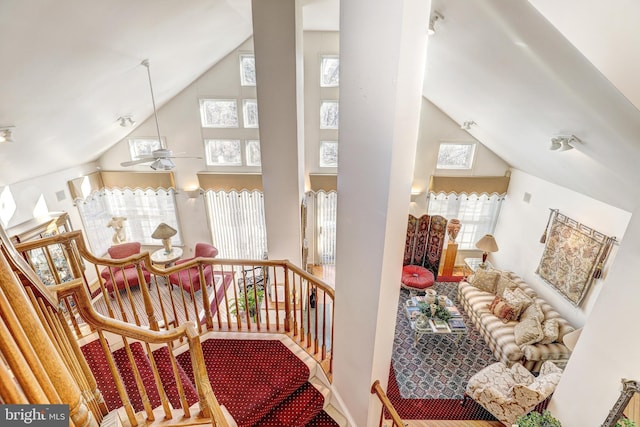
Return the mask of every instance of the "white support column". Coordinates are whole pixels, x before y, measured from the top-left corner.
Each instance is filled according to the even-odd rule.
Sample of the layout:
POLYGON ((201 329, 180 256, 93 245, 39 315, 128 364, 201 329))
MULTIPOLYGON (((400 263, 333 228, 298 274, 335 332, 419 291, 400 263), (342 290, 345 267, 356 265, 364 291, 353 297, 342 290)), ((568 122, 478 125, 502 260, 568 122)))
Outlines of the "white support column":
POLYGON ((341 2, 340 31, 340 128, 339 151, 335 329, 334 384, 358 426, 377 426, 381 408, 378 399, 369 393, 371 385, 378 378, 386 390, 391 357, 397 304, 418 130, 426 52, 429 0, 350 0, 341 2))
POLYGON ((269 257, 273 259, 288 259, 301 267, 301 234, 300 207, 304 196, 303 161, 303 92, 301 11, 297 0, 252 0, 254 48, 256 72, 262 171, 269 257))

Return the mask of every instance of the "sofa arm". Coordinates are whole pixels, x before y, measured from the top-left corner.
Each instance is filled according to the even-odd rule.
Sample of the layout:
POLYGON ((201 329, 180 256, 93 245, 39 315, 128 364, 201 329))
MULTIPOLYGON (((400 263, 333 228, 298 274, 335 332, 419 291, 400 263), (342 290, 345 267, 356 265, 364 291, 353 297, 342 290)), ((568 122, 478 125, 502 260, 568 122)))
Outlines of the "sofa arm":
POLYGON ((521 347, 525 359, 529 361, 563 360, 568 360, 571 354, 571 350, 562 343, 555 342, 550 344, 533 344, 522 346, 521 347))

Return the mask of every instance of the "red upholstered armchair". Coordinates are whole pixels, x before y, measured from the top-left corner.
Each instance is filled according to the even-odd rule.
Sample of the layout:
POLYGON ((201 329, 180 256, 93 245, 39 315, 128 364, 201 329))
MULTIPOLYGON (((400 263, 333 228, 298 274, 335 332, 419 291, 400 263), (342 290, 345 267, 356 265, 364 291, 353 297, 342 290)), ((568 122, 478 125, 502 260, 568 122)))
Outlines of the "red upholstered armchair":
MULTIPOLYGON (((115 289, 125 289, 127 282, 130 288, 140 285, 137 269, 134 264, 128 264, 122 267, 106 267, 101 272, 101 276, 104 280, 105 287, 111 295, 113 294, 114 288, 114 281, 116 285, 115 289)), ((138 241, 111 246, 107 251, 112 259, 121 259, 141 253, 141 245, 138 241)), ((143 275, 146 283, 149 284, 151 276, 149 271, 142 266, 143 275)))
MULTIPOLYGON (((169 275, 169 282, 173 285, 180 287, 190 295, 192 290, 195 293, 201 289, 199 270, 197 266, 192 267, 169 275)), ((194 257, 176 261, 175 266, 192 260, 198 257, 211 258, 215 258, 218 254, 217 248, 207 243, 197 243, 195 247, 195 252, 194 257)), ((207 265, 203 267, 205 283, 207 287, 212 285, 213 281, 213 269, 211 265, 207 265)))

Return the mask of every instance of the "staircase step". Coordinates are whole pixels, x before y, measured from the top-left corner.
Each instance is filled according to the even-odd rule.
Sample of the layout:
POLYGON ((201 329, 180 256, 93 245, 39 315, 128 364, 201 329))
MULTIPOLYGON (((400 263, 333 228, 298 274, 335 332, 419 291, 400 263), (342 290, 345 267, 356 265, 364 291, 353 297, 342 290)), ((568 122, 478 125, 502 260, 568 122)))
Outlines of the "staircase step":
POLYGON ((345 425, 337 423, 326 411, 322 411, 316 415, 310 422, 305 425, 308 427, 340 427, 345 425))
MULTIPOLYGON (((250 426, 255 424, 298 389, 308 382, 310 375, 309 368, 301 361, 283 344, 278 340, 241 340, 213 338, 203 341, 202 347, 209 378, 214 393, 221 404, 225 405, 239 426, 250 426)), ((177 357, 186 372, 193 380, 193 372, 189 355, 186 351, 177 357)))
POLYGON ((324 403, 324 399, 321 393, 314 388, 308 381, 285 400, 259 421, 255 426, 260 427, 303 427, 322 411, 324 403))
MULTIPOLYGON (((166 395, 173 408, 181 408, 181 403, 175 376, 173 371, 170 357, 168 347, 164 346, 152 352, 166 395)), ((192 381, 187 375, 180 364, 177 362, 177 368, 187 402, 189 407, 199 401, 197 391, 192 381)))

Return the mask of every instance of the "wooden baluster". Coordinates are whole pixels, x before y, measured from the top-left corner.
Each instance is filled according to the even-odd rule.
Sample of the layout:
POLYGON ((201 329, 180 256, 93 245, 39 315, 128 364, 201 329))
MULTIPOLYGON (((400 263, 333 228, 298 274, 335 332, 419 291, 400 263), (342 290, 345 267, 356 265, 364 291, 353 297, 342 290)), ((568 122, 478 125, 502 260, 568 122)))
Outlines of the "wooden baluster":
POLYGON ((178 365, 173 352, 173 343, 168 343, 167 345, 173 373, 174 373, 174 377, 178 391, 185 418, 191 417, 190 408, 187 400, 182 381, 179 374, 178 365))
POLYGON ((169 321, 164 304, 164 302, 160 292, 159 284, 157 280, 157 276, 153 276, 151 283, 155 282, 156 284, 156 291, 157 299, 159 303, 161 312, 162 320, 164 327, 164 329, 168 329, 170 327, 169 325, 169 321))
MULTIPOLYGON (((133 295, 131 291, 131 287, 125 273, 125 266, 120 266, 121 272, 124 279, 125 290, 134 318, 136 325, 140 326, 141 324, 140 318, 135 304, 134 302, 133 295)), ((139 287, 142 293, 144 305, 145 305, 145 312, 148 316, 149 309, 146 302, 145 297, 145 290, 148 297, 149 302, 151 306, 151 311, 153 314, 153 309, 149 293, 146 285, 144 281, 139 282, 139 287)), ((114 290, 115 294, 119 294, 119 290, 114 290)), ((136 265, 136 269, 139 269, 139 265, 136 265)), ((141 270, 137 272, 141 275, 141 270)), ((114 283, 114 287, 118 287, 114 283)))
MULTIPOLYGON (((1 359, 0 361, 0 400, 6 404, 28 404, 29 402, 23 391, 19 388, 14 379, 13 374, 1 359)), ((10 351, 9 346, 3 344, 1 348, 5 351, 10 351)))
MULTIPOLYGON (((138 275, 138 281, 140 289, 142 293, 145 309, 149 323, 150 330, 158 331, 159 327, 154 311, 150 293, 144 275, 141 262, 136 262, 136 268, 138 275)), ((127 282, 127 291, 130 295, 130 289, 127 282)), ((134 307, 134 305, 131 296, 131 306, 134 307)))
MULTIPOLYGON (((208 330, 213 330, 213 320, 211 315, 211 311, 210 307, 208 290, 206 284, 203 263, 199 261, 198 266, 198 274, 204 311, 206 328, 208 330)), ((196 301, 192 290, 192 297, 195 304, 195 300, 196 301)), ((197 304, 196 305, 196 313, 198 313, 197 304)), ((214 287, 214 295, 215 293, 215 285, 214 287)), ((193 291, 193 284, 192 287, 193 291)))
MULTIPOLYGON (((291 328, 293 324, 291 317, 290 310, 291 310, 289 297, 290 293, 289 272, 288 266, 285 263, 284 270, 284 277, 285 313, 285 332, 291 332, 291 328)), ((276 293, 277 291, 277 277, 274 273, 274 287, 276 293)), ((295 280, 294 283, 295 286, 295 280)))
POLYGON ((172 419, 172 414, 170 404, 167 397, 154 357, 149 343, 145 342, 147 356, 151 365, 152 370, 154 378, 161 402, 165 415, 165 419, 172 419))
POLYGON ((43 249, 47 263, 53 277, 54 283, 55 284, 60 284, 61 282, 57 269, 52 257, 48 246, 45 246, 41 249, 43 249))
POLYGON ((62 300, 66 308, 68 316, 68 319, 72 324, 76 333, 76 334, 79 339, 82 335, 82 332, 77 322, 76 316, 75 316, 73 308, 69 302, 67 298, 63 298, 62 300))
POLYGON ((134 379, 146 413, 148 421, 155 421, 153 410, 147 393, 146 392, 138 367, 136 363, 127 338, 122 336, 122 340, 124 344, 125 353, 126 353, 134 379))
POLYGON ((80 391, 48 337, 27 297, 12 270, 4 257, 0 257, 0 288, 11 308, 20 314, 18 320, 36 354, 44 356, 39 359, 50 380, 57 392, 61 401, 68 404, 70 417, 76 427, 96 425, 96 421, 82 401, 80 391))

